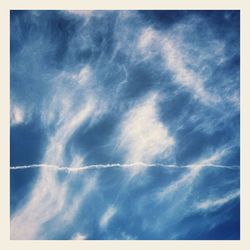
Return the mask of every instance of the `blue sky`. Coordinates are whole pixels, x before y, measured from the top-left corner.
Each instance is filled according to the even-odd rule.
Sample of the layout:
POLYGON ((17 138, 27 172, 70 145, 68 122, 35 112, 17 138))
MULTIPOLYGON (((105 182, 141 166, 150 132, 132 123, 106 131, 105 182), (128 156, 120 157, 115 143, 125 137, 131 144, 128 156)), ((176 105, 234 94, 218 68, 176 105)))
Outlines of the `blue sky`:
POLYGON ((11 219, 11 239, 71 239, 75 240, 92 239, 159 239, 163 240, 202 239, 208 240, 212 239, 234 240, 240 238, 240 43, 240 11, 151 11, 11 11, 10 26, 11 84, 10 135, 11 195, 10 199, 11 219))

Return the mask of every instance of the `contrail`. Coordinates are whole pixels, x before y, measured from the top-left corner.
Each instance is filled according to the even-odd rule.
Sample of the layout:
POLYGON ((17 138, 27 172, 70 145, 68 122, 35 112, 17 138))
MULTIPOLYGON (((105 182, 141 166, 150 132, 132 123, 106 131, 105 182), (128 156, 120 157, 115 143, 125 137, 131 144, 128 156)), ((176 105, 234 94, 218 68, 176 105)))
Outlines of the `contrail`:
MULTIPOLYGON (((11 165, 10 170, 20 170, 34 168, 43 168, 54 169, 59 171, 72 172, 79 172, 94 169, 116 168, 124 168, 143 167, 148 168, 153 167, 174 168, 191 168, 197 165, 198 164, 183 165, 169 164, 155 163, 151 163, 137 162, 135 163, 123 164, 119 163, 105 164, 97 164, 89 165, 78 167, 68 167, 55 165, 43 164, 36 164, 20 166, 12 166, 11 165)), ((225 169, 235 170, 239 170, 239 166, 229 166, 212 164, 208 164, 206 167, 220 168, 225 169)))

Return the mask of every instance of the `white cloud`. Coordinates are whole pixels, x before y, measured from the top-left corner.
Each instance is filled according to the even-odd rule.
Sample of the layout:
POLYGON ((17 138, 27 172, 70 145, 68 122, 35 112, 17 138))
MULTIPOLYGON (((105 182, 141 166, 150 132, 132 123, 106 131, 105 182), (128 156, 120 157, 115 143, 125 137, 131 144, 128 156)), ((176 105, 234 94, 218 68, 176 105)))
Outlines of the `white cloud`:
POLYGON ((145 60, 152 60, 152 58, 156 55, 158 55, 162 48, 162 36, 160 33, 160 32, 155 31, 152 27, 148 27, 143 29, 142 30, 139 34, 137 41, 136 47, 140 54, 141 54, 143 62, 145 60))
POLYGON ((91 70, 90 66, 86 66, 84 67, 83 67, 81 71, 80 71, 78 75, 74 75, 72 76, 73 80, 77 80, 80 85, 83 85, 90 79, 91 75, 91 70))
POLYGON ((15 104, 14 104, 12 105, 11 106, 11 110, 10 117, 11 121, 9 122, 11 122, 11 126, 18 125, 24 122, 25 122, 25 114, 23 109, 19 106, 15 104))
MULTIPOLYGON (((64 183, 58 183, 55 177, 55 172, 47 169, 41 172, 41 176, 32 192, 31 198, 24 208, 21 209, 13 218, 11 222, 11 234, 12 238, 21 239, 31 239, 35 238, 41 225, 55 215, 63 208, 67 187, 64 183)), ((89 117, 93 106, 91 101, 85 108, 75 115, 59 129, 50 141, 43 160, 47 163, 60 164, 63 159, 64 148, 73 133, 80 124, 89 117)))
POLYGON ((67 13, 83 17, 85 18, 86 22, 89 22, 90 19, 93 15, 95 11, 91 10, 66 10, 65 13, 67 13))
MULTIPOLYGON (((97 184, 97 180, 95 176, 87 179, 86 183, 84 183, 84 185, 80 193, 76 195, 73 198, 71 203, 67 205, 66 210, 60 217, 62 219, 63 223, 69 223, 74 219, 77 214, 78 209, 79 211, 80 206, 89 194, 96 188, 97 184)), ((70 183, 64 183, 64 185, 70 185, 70 183)), ((73 193, 72 196, 74 195, 73 193)))
POLYGON ((41 225, 57 214, 62 209, 64 204, 67 187, 59 184, 54 177, 53 173, 45 172, 43 171, 41 176, 32 192, 31 197, 27 204, 22 208, 12 217, 10 227, 11 225, 11 239, 15 239, 19 240, 24 239, 26 240, 31 239, 36 239, 37 236, 40 230, 41 225))
POLYGON ((78 15, 87 16, 88 16, 92 15, 93 11, 94 10, 66 10, 66 12, 78 15))
POLYGON ((116 213, 117 211, 115 207, 112 206, 108 208, 103 215, 100 220, 99 224, 101 228, 103 228, 107 227, 107 226, 111 219, 116 213))
POLYGON ((192 182, 199 174, 201 170, 205 167, 211 165, 215 165, 212 163, 214 163, 223 157, 226 151, 227 150, 223 149, 216 152, 212 155, 211 156, 201 160, 197 162, 190 165, 190 169, 187 173, 183 175, 177 180, 173 182, 162 190, 162 191, 158 193, 157 198, 159 198, 161 200, 165 198, 168 195, 176 191, 180 188, 187 184, 192 182))
MULTIPOLYGON (((180 34, 174 35, 168 32, 163 34, 162 32, 157 31, 150 27, 150 28, 143 29, 138 39, 137 48, 144 57, 144 61, 150 59, 155 55, 160 55, 164 62, 166 69, 170 71, 176 84, 180 86, 185 88, 192 93, 194 97, 198 99, 202 102, 206 104, 214 103, 218 101, 219 97, 211 94, 206 90, 204 85, 205 77, 198 72, 190 68, 190 64, 196 65, 200 65, 200 68, 204 67, 204 63, 205 59, 211 59, 211 54, 203 52, 202 51, 203 55, 199 57, 196 61, 191 62, 190 57, 186 52, 187 46, 182 40, 182 36, 180 34)), ((214 42, 213 52, 217 55, 222 53, 223 49, 223 44, 214 42)))
POLYGON ((80 112, 85 107, 82 104, 91 100, 94 101, 94 93, 91 92, 92 88, 92 68, 88 65, 83 67, 79 72, 75 73, 63 71, 52 80, 52 87, 48 97, 43 104, 42 109, 42 120, 45 126, 49 128, 52 124, 55 127, 61 127, 73 117, 75 112, 76 113, 80 112), (70 92, 68 89, 70 85, 70 92), (80 104, 79 100, 82 100, 80 104))
MULTIPOLYGON (((168 130, 164 124, 159 120, 157 112, 157 108, 158 94, 153 93, 140 103, 131 109, 126 115, 124 119, 121 124, 120 131, 117 144, 119 150, 125 151, 125 161, 129 163, 136 162, 143 162, 150 163, 157 156, 162 154, 166 155, 174 144, 174 140, 169 134, 168 130)), ((133 167, 133 172, 137 167, 137 170, 144 167, 143 165, 133 167)))
POLYGON ((150 46, 152 45, 154 38, 156 38, 157 34, 150 26, 149 28, 143 29, 140 35, 139 36, 138 42, 137 45, 139 49, 143 52, 150 46))
MULTIPOLYGON (((44 106, 45 112, 43 112, 44 116, 45 124, 48 125, 58 117, 52 115, 61 114, 59 122, 55 123, 55 132, 50 135, 50 139, 46 150, 44 154, 43 161, 47 167, 43 168, 40 173, 40 177, 31 193, 29 201, 15 214, 11 220, 11 239, 36 239, 43 224, 44 223, 52 218, 57 214, 62 211, 65 205, 65 200, 69 184, 65 182, 60 183, 56 177, 56 171, 52 171, 58 166, 63 165, 64 159, 65 148, 69 140, 76 130, 89 119, 95 117, 94 112, 96 105, 96 101, 92 94, 88 93, 88 96, 82 96, 83 98, 81 105, 76 105, 78 100, 75 96, 79 93, 79 89, 77 84, 73 85, 69 94, 64 88, 64 81, 68 79, 74 79, 69 75, 61 74, 57 80, 61 80, 56 83, 54 98, 47 106, 44 106), (49 123, 46 123, 46 117, 54 117, 49 123), (54 164, 53 169, 50 168, 48 164, 54 164)), ((78 74, 78 78, 76 80, 86 81, 89 75, 89 69, 85 69, 78 74)), ((77 198, 72 206, 72 213, 77 210, 77 206, 81 202, 77 198)), ((74 158, 78 165, 80 160, 76 158, 74 158)), ((68 213, 70 218, 71 213, 68 213)))
POLYGON ((194 164, 195 165, 204 167, 205 166, 215 163, 228 153, 228 148, 225 148, 217 151, 209 157, 203 159, 194 164))
POLYGON ((240 191, 238 190, 236 191, 231 193, 224 197, 216 199, 212 199, 201 202, 196 205, 197 210, 198 209, 205 210, 211 209, 215 209, 222 206, 227 203, 240 196, 240 191))
POLYGON ((218 100, 206 91, 204 87, 204 81, 202 77, 187 66, 187 59, 184 54, 181 50, 181 46, 177 47, 177 42, 169 38, 164 38, 163 43, 163 54, 167 69, 168 69, 173 73, 175 81, 182 86, 186 88, 192 92, 196 98, 199 98, 202 102, 207 103, 214 102, 218 100))
POLYGON ((70 167, 73 168, 78 168, 84 166, 84 157, 77 155, 75 155, 71 163, 70 167))
POLYGON ((67 142, 78 127, 83 124, 83 122, 88 120, 89 119, 95 108, 95 103, 93 99, 89 99, 80 109, 79 112, 74 113, 76 114, 69 115, 68 120, 65 119, 63 124, 60 129, 59 128, 55 134, 56 135, 51 136, 50 142, 45 155, 44 160, 46 163, 53 164, 62 164, 63 158, 64 147, 66 146, 66 142, 67 142))
POLYGON ((72 240, 86 240, 87 239, 87 235, 82 234, 78 232, 79 233, 74 234, 71 239, 72 240))

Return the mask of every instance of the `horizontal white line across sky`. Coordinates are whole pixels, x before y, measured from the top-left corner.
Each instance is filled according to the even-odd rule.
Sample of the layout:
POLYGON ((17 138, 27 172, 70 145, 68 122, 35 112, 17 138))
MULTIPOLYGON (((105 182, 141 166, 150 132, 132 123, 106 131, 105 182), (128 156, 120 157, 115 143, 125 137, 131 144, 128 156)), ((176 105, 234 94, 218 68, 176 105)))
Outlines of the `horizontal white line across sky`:
MULTIPOLYGON (((151 163, 137 162, 139 163, 120 164, 122 163, 102 164, 96 164, 77 167, 70 167, 54 165, 46 164, 36 164, 20 166, 11 166, 10 169, 13 170, 18 170, 34 168, 44 168, 55 169, 59 171, 75 172, 88 170, 93 169, 118 168, 116 167, 124 168, 143 167, 147 168, 149 167, 153 167, 174 168, 191 168, 197 166, 197 164, 183 165, 170 164, 156 163, 151 163)), ((231 166, 215 164, 210 164, 206 165, 203 165, 207 167, 220 168, 234 170, 239 170, 239 166, 231 166)))

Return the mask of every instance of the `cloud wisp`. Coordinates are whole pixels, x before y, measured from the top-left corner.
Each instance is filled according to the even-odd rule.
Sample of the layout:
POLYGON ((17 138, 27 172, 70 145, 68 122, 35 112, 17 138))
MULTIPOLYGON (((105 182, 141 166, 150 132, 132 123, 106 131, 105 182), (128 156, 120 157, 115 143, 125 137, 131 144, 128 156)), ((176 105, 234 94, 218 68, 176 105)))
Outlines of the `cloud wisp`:
MULTIPOLYGON (((41 228, 44 223, 52 218, 57 214, 62 211, 64 207, 68 188, 69 190, 69 182, 60 183, 56 178, 55 172, 51 171, 47 172, 45 168, 41 168, 40 176, 32 192, 29 200, 26 205, 15 214, 11 220, 12 236, 13 239, 23 239, 27 238, 31 239, 35 239, 41 228), (60 200, 57 199, 58 195, 60 196, 60 200)), ((55 133, 50 135, 50 140, 44 155, 43 160, 51 164, 62 164, 65 148, 67 143, 79 126, 89 119, 95 108, 95 104, 93 101, 92 96, 88 96, 85 101, 84 104, 72 112, 72 110, 64 111, 61 121, 57 126, 55 133)), ((65 94, 68 99, 68 105, 72 108, 75 101, 75 97, 74 95, 68 96, 66 92, 62 92, 62 94, 57 96, 58 97, 51 102, 51 109, 47 109, 47 115, 51 117, 50 113, 57 109, 57 105, 60 104, 61 98, 63 98, 65 94)), ((80 81, 82 85, 83 78, 85 82, 90 74, 84 71, 84 74, 80 72, 76 82, 80 81)), ((78 90, 75 86, 75 94, 76 94, 78 90)))
MULTIPOLYGON (((183 174, 178 180, 174 181, 169 185, 159 192, 157 196, 160 200, 162 200, 167 196, 172 193, 176 191, 180 188, 193 182, 195 178, 197 178, 202 170, 207 166, 211 166, 216 167, 217 165, 213 163, 221 159, 227 152, 228 151, 224 149, 216 152, 212 155, 195 163, 193 163, 187 173, 183 174)), ((219 165, 220 167, 221 169, 221 165, 219 165)))
POLYGON ((196 205, 196 209, 203 210, 211 210, 216 209, 237 198, 240 196, 240 192, 241 191, 237 190, 231 193, 230 193, 224 197, 216 198, 203 201, 202 201, 196 205))
POLYGON ((100 220, 100 223, 99 224, 102 229, 106 228, 108 225, 108 224, 112 218, 116 213, 117 212, 116 208, 115 208, 112 206, 108 208, 102 216, 100 220))

